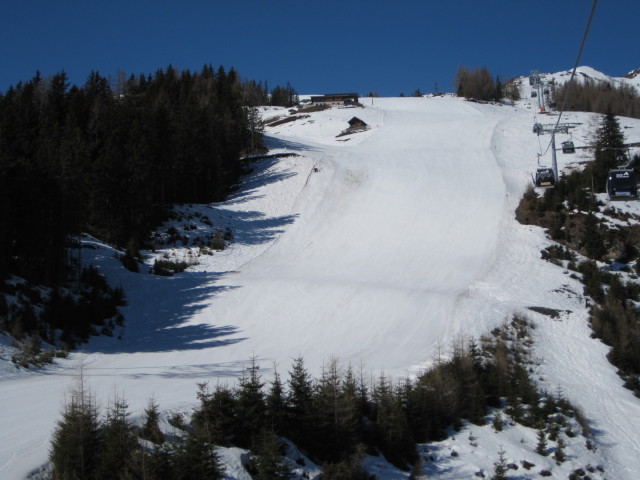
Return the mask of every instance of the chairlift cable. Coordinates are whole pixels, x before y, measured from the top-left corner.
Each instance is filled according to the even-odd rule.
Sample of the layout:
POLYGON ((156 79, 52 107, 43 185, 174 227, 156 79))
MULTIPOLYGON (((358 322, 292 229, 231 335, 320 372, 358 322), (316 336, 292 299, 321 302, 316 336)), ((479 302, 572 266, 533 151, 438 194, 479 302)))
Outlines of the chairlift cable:
MULTIPOLYGON (((582 39, 578 54, 572 72, 563 100, 562 106, 560 110, 556 124, 552 133, 553 136, 558 127, 565 109, 566 104, 569 96, 576 72, 584 47, 597 4, 597 0, 593 0, 592 6, 582 39)), ((551 146, 551 142, 550 142, 544 154, 546 154, 551 146)))

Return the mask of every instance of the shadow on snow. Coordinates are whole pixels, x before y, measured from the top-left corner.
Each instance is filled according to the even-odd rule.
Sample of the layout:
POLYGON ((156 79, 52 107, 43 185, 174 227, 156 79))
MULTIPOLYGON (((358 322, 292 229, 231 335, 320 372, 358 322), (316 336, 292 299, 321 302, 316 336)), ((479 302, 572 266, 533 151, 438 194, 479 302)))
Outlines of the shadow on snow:
POLYGON ((171 277, 161 277, 143 273, 127 275, 127 306, 121 309, 125 317, 125 325, 120 338, 102 337, 95 337, 81 349, 87 353, 122 353, 161 352, 194 350, 218 347, 243 341, 243 337, 232 337, 238 333, 238 328, 230 325, 220 326, 211 323, 189 324, 191 319, 210 305, 214 296, 239 287, 235 286, 220 286, 215 284, 223 277, 234 272, 218 273, 194 272, 187 271, 171 277))
POLYGON ((284 149, 293 152, 316 151, 316 149, 312 148, 307 144, 282 139, 271 136, 265 135, 263 139, 266 146, 269 150, 284 149))
POLYGON ((240 183, 236 192, 232 193, 226 201, 222 202, 222 205, 232 205, 244 203, 254 199, 262 198, 265 196, 256 194, 257 190, 266 185, 283 181, 298 174, 294 172, 284 172, 272 171, 274 166, 283 158, 297 154, 292 152, 291 154, 284 153, 280 154, 276 153, 265 156, 256 161, 249 161, 247 166, 248 172, 240 183))
MULTIPOLYGON (((108 249, 100 262, 100 269, 107 277, 112 285, 121 284, 127 294, 127 307, 120 308, 125 318, 125 329, 115 329, 120 338, 106 337, 93 337, 80 349, 86 353, 127 354, 189 351, 220 347, 237 343, 246 340, 235 325, 215 325, 216 310, 212 305, 216 296, 241 287, 220 283, 223 278, 237 272, 200 272, 186 271, 171 277, 153 276, 143 271, 134 274, 124 270, 120 262, 113 260, 113 252, 108 249)), ((273 172, 272 167, 280 160, 275 154, 252 164, 253 172, 246 177, 239 190, 226 201, 219 204, 208 205, 206 209, 220 220, 224 218, 233 229, 234 243, 241 245, 257 245, 270 242, 283 232, 285 226, 293 223, 298 215, 270 217, 259 211, 229 211, 222 207, 244 202, 257 197, 255 193, 261 185, 286 180, 297 173, 273 172)), ((202 369, 210 373, 211 365, 192 365, 188 366, 168 366, 157 371, 157 367, 150 368, 149 375, 179 375, 185 368, 190 371, 202 369)), ((277 140, 278 147, 302 150, 303 146, 289 142, 277 140)))

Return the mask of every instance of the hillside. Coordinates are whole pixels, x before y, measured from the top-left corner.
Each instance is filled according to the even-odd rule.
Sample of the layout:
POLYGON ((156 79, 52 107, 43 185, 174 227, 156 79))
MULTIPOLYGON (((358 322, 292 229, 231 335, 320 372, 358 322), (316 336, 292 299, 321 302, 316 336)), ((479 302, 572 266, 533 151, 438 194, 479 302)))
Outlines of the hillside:
MULTIPOLYGON (((605 357, 607 348, 590 336, 581 284, 562 268, 540 260, 540 251, 550 244, 541 229, 516 223, 514 212, 538 164, 535 156, 549 139, 530 132, 534 121, 553 122, 553 117, 536 118, 536 108, 526 99, 514 106, 478 104, 451 97, 362 99, 365 108, 333 108, 265 129, 270 156, 256 161, 252 172, 232 197, 222 204, 181 206, 171 226, 185 239, 147 253, 147 270, 156 258, 185 259, 193 266, 172 278, 125 271, 110 247, 85 237, 86 259, 99 266, 113 285, 122 285, 127 293, 126 328, 113 338, 95 338, 78 351, 42 371, 17 370, 9 362, 10 346, 0 346, 0 404, 4 405, 0 420, 0 478, 20 478, 46 461, 51 433, 75 377, 81 372, 101 403, 123 393, 134 415, 141 415, 150 397, 167 411, 188 411, 195 400, 196 382, 234 382, 251 357, 255 356, 264 374, 289 369, 292 359, 302 354, 308 369, 318 376, 331 357, 376 376, 382 372, 396 379, 421 371, 440 354, 447 355, 456 340, 483 336, 517 312, 534 322, 534 350, 539 362, 536 378, 548 391, 560 391, 583 410, 597 436, 597 458, 610 478, 631 480, 640 477, 640 402, 626 389, 605 357), (216 228, 233 232, 233 240, 225 250, 207 256, 190 240, 208 235, 216 228), (372 127, 364 132, 337 137, 354 115, 372 127), (564 312, 557 320, 528 310, 534 305, 564 312)), ((588 144, 596 116, 571 112, 562 120, 580 124, 571 135, 577 146, 588 144)), ((466 472, 464 458, 435 474, 436 479, 460 478, 466 472)), ((640 120, 621 119, 628 142, 640 142, 640 120)), ((590 159, 587 150, 573 156, 558 154, 559 168, 590 159)), ((519 432, 502 439, 507 455, 518 456, 519 432)), ((289 115, 285 109, 264 109, 263 118, 289 115)), ((478 468, 489 469, 496 458, 479 455, 478 468)), ((615 204, 639 215, 632 201, 615 204)), ((407 478, 396 470, 383 478, 407 478)), ((483 452, 495 454, 496 439, 483 452)), ((573 460, 581 467, 588 461, 581 457, 573 460)))
MULTIPOLYGON (((599 83, 606 83, 616 87, 622 85, 634 87, 640 95, 640 77, 637 73, 637 70, 632 71, 624 77, 611 77, 588 66, 581 66, 576 69, 575 80, 580 83, 589 80, 599 83)), ((563 85, 571 79, 572 69, 554 73, 539 73, 542 82, 559 85, 563 85)), ((531 89, 529 88, 528 77, 522 77, 522 93, 524 97, 529 97, 531 89)))

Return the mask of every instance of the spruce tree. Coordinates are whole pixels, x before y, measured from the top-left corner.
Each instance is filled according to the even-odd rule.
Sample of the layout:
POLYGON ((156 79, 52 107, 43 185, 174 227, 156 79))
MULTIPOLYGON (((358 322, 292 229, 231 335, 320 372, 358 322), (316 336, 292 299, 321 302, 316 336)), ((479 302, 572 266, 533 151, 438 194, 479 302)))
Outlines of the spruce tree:
POLYGON ((586 251, 588 257, 595 260, 600 260, 602 256, 606 253, 606 249, 604 245, 604 239, 599 229, 599 222, 593 211, 589 211, 584 223, 584 229, 582 238, 582 242, 586 251))
POLYGON ((215 480, 224 478, 224 468, 211 437, 207 432, 200 430, 194 430, 188 433, 185 443, 178 447, 173 454, 175 465, 175 477, 179 480, 215 480))
POLYGON ((95 477, 96 480, 110 480, 114 478, 120 478, 124 479, 135 478, 136 472, 136 462, 140 449, 133 428, 128 419, 127 405, 123 399, 117 397, 108 410, 106 420, 100 428, 100 450, 99 461, 95 477))
POLYGON ((327 366, 323 368, 322 377, 317 384, 314 397, 318 438, 316 450, 325 461, 335 461, 352 452, 358 440, 357 429, 355 387, 353 383, 345 390, 342 373, 336 359, 332 358, 327 366))
POLYGON ((507 462, 504 449, 501 446, 498 452, 498 461, 494 463, 494 475, 491 480, 505 480, 508 478, 506 474, 507 474, 508 470, 507 462))
POLYGON ((547 444, 546 435, 544 431, 545 430, 540 429, 538 432, 537 437, 538 440, 535 452, 546 457, 547 454, 547 444))
POLYGON ((606 185, 606 181, 609 170, 617 168, 627 163, 624 134, 621 129, 618 120, 609 108, 606 114, 602 119, 601 123, 596 133, 595 146, 595 153, 594 160, 591 165, 591 169, 593 176, 593 182, 596 192, 604 192, 606 185))
POLYGON ((264 385, 258 372, 259 370, 255 357, 252 356, 250 366, 245 369, 240 380, 240 387, 237 394, 236 408, 238 423, 236 426, 237 430, 236 439, 238 445, 249 449, 257 439, 256 436, 263 429, 264 425, 266 407, 262 388, 264 385))
POLYGON ((162 443, 164 440, 164 435, 160 429, 159 424, 159 407, 153 398, 150 398, 145 413, 145 422, 140 432, 140 437, 157 445, 162 443))
POLYGON ((400 468, 404 468, 407 463, 412 461, 415 454, 415 447, 405 412, 403 408, 404 398, 400 389, 394 389, 385 376, 381 375, 374 389, 373 398, 375 411, 376 439, 377 444, 385 456, 387 460, 400 468))
POLYGON ((271 386, 266 398, 266 420, 267 428, 271 429, 274 433, 282 435, 285 431, 286 425, 287 405, 283 385, 280 379, 280 376, 274 367, 274 377, 272 381, 271 386))
POLYGON ((296 478, 292 470, 288 464, 284 462, 284 456, 282 450, 283 446, 279 443, 275 434, 268 429, 263 429, 260 434, 251 453, 250 464, 250 469, 253 473, 252 477, 256 480, 265 480, 288 479, 296 478))
POLYGON ((194 431, 202 433, 203 435, 210 436, 216 444, 224 446, 234 444, 237 431, 237 422, 236 399, 233 391, 227 385, 217 385, 213 393, 209 392, 207 383, 202 383, 198 385, 198 391, 197 396, 200 402, 200 406, 192 416, 192 424, 194 431))
POLYGON ((53 469, 52 480, 65 480, 74 478, 85 479, 94 477, 100 461, 100 448, 98 410, 94 400, 85 385, 82 374, 78 381, 78 385, 71 394, 71 399, 65 406, 63 417, 58 423, 53 435, 50 453, 50 458, 53 469))
POLYGON ((565 445, 565 444, 564 440, 560 438, 557 442, 557 446, 555 451, 554 454, 554 458, 558 464, 559 464, 563 463, 566 459, 566 455, 564 451, 565 445))
POLYGON ((293 442, 304 447, 312 440, 311 435, 312 432, 310 422, 312 420, 313 408, 313 385, 311 377, 304 365, 304 360, 301 356, 294 359, 292 369, 289 373, 287 402, 289 406, 289 431, 293 442))
POLYGON ((345 433, 351 437, 352 446, 358 439, 362 439, 364 434, 363 421, 367 414, 367 399, 366 390, 362 391, 365 386, 359 384, 351 366, 349 366, 344 376, 341 393, 342 403, 342 413, 345 429, 345 433))

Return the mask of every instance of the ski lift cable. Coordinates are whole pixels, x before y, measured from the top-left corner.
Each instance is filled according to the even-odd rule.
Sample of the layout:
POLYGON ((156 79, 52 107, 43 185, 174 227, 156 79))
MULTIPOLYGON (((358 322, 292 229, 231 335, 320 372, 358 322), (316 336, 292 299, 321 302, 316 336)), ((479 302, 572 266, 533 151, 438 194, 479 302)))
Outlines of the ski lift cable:
MULTIPOLYGON (((552 136, 555 134, 564 112, 567 100, 569 96, 579 62, 581 57, 588 33, 594 14, 597 4, 597 0, 593 0, 592 6, 582 39, 578 54, 572 72, 563 100, 563 101, 552 136)), ((550 142, 544 154, 546 154, 551 146, 552 142, 550 142)))

